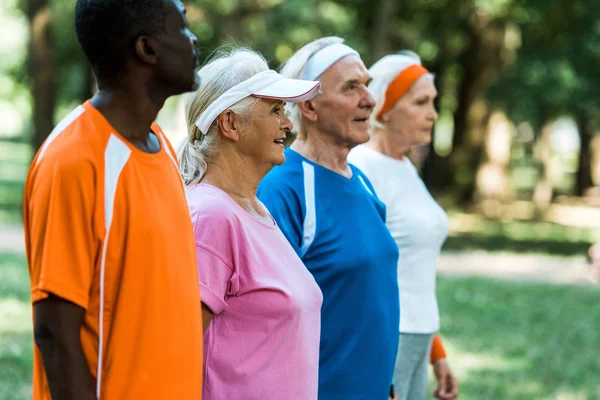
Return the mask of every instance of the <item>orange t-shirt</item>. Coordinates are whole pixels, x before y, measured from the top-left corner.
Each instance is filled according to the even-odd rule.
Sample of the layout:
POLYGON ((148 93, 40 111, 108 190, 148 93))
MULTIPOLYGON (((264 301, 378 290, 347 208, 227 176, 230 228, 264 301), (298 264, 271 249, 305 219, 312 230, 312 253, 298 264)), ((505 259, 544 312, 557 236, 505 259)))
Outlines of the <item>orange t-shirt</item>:
MULTIPOLYGON (((56 126, 32 162, 26 183, 24 202, 26 249, 31 281, 32 303, 45 299, 50 293, 77 304, 86 310, 85 321, 81 331, 82 346, 92 374, 97 382, 97 396, 102 399, 158 399, 199 400, 202 392, 202 328, 200 296, 192 224, 173 150, 157 125, 151 127, 161 144, 160 152, 153 154, 142 152, 120 136, 89 101, 77 108, 56 126)), ((33 400, 50 399, 41 354, 36 346, 34 354, 33 400)))

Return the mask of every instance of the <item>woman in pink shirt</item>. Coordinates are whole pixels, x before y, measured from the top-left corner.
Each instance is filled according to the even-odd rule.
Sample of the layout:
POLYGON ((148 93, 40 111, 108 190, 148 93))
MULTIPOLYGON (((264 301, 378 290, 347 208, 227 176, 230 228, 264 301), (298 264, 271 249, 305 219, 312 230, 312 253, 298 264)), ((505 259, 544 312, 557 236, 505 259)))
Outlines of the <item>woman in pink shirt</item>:
POLYGON ((286 79, 269 69, 263 57, 248 49, 220 51, 199 72, 201 83, 198 91, 187 95, 185 102, 189 136, 178 148, 179 163, 194 226, 204 322, 204 400, 277 400, 284 399, 317 400, 318 359, 322 294, 315 281, 296 254, 266 209, 256 197, 257 186, 265 174, 285 161, 283 141, 292 125, 284 113, 284 101, 305 101, 315 96, 320 90, 320 82, 286 79))

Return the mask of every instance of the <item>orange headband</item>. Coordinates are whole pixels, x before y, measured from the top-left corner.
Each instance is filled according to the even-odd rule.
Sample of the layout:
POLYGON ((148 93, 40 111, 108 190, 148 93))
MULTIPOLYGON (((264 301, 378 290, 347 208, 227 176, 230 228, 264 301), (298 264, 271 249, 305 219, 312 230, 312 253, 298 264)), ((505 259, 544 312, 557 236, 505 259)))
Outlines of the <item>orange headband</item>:
POLYGON ((377 119, 379 119, 393 107, 396 103, 410 88, 421 76, 430 73, 427 69, 420 65, 416 64, 410 66, 397 75, 387 88, 385 95, 385 100, 383 106, 377 115, 377 119))

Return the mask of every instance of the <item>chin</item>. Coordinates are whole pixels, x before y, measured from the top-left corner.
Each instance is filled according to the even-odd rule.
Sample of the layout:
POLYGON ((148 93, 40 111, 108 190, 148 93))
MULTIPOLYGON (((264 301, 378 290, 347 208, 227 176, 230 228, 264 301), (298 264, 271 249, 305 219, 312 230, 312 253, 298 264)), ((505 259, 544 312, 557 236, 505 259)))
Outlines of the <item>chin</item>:
POLYGON ((273 165, 276 166, 282 165, 285 162, 286 158, 284 154, 280 154, 282 155, 278 157, 275 157, 272 161, 273 165))
POLYGON ((185 93, 195 91, 200 87, 200 78, 195 72, 191 75, 187 76, 180 81, 180 85, 176 85, 181 87, 181 92, 185 93))
POLYGON ((428 133, 423 135, 423 136, 420 141, 419 145, 427 145, 431 143, 432 141, 432 132, 430 132, 428 133))
POLYGON ((352 136, 352 142, 356 145, 364 144, 370 140, 370 136, 368 130, 363 131, 365 132, 355 132, 352 136))

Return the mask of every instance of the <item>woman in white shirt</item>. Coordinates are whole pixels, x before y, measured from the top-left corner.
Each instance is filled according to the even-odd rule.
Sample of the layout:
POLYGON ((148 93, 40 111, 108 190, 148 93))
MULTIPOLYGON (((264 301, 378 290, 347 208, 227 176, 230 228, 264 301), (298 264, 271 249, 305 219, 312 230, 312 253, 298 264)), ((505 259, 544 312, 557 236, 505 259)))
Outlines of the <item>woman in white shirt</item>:
POLYGON ((422 66, 418 57, 398 54, 384 57, 369 69, 372 78, 369 89, 378 103, 370 118, 371 138, 369 142, 352 150, 348 160, 361 169, 372 183, 378 196, 387 206, 386 223, 398 245, 401 255, 398 265, 398 274, 400 290, 400 341, 393 383, 399 400, 425 400, 427 389, 428 361, 432 361, 438 385, 433 395, 441 399, 455 399, 458 394, 457 382, 446 361, 441 339, 436 334, 439 329, 439 314, 436 296, 436 262, 448 232, 448 223, 446 214, 428 192, 416 169, 406 155, 411 148, 431 142, 432 131, 437 115, 434 104, 437 94, 432 75, 422 66))

